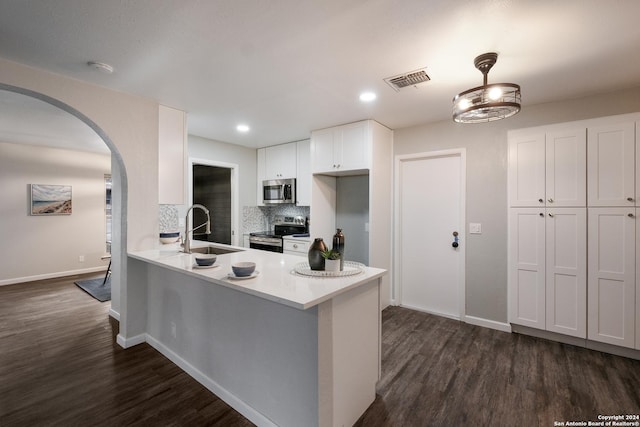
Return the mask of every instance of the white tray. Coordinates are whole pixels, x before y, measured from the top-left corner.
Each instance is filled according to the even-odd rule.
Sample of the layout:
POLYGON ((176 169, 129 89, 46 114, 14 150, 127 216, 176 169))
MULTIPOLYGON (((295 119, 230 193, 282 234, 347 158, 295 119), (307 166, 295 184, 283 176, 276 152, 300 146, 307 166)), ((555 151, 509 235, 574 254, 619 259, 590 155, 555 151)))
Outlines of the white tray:
POLYGON ((301 275, 315 277, 342 277, 355 275, 363 272, 364 264, 351 261, 345 261, 343 271, 330 271, 312 270, 307 262, 303 262, 295 265, 294 270, 295 273, 301 275))

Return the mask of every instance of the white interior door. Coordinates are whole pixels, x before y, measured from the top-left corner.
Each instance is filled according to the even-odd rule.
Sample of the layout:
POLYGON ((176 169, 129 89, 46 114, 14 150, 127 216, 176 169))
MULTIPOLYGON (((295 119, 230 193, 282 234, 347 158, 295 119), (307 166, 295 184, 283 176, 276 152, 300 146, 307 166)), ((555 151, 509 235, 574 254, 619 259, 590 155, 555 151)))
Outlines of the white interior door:
POLYGON ((398 197, 396 204, 396 298, 402 306, 458 319, 464 317, 464 267, 465 229, 464 225, 465 175, 464 148, 406 156, 397 156, 396 161, 396 193, 398 197), (456 237, 453 233, 457 233, 457 247, 452 247, 456 237))

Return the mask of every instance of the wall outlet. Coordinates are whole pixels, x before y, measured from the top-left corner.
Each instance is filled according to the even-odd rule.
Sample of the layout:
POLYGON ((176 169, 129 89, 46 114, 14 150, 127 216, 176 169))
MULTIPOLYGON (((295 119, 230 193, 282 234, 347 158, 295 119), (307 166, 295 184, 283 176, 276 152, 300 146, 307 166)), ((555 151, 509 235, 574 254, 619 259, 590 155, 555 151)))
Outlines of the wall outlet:
POLYGON ((176 338, 177 336, 177 331, 176 324, 175 322, 171 322, 171 334, 172 338, 176 338))
POLYGON ((84 263, 85 259, 84 255, 80 255, 78 258, 78 261, 82 263, 83 261, 84 263))

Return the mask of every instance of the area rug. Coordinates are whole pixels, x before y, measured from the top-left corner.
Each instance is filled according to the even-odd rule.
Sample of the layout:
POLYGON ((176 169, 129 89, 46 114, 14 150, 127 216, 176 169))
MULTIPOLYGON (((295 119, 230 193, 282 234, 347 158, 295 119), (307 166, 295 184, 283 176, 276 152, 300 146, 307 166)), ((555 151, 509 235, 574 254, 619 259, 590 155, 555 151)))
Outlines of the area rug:
POLYGON ((76 281, 75 284, 86 292, 93 297, 102 302, 111 300, 111 277, 108 277, 106 282, 103 286, 104 276, 96 278, 76 281))

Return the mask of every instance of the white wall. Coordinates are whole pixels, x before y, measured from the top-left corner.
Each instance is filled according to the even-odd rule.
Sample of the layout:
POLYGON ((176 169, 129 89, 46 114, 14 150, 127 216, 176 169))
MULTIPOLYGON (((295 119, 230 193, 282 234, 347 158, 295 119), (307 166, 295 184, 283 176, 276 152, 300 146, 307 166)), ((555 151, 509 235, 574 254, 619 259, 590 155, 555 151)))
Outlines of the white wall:
MULTIPOLYGON (((394 130, 394 155, 415 153, 452 148, 465 147, 467 151, 467 184, 466 216, 467 222, 482 223, 482 235, 470 235, 467 231, 466 252, 466 315, 507 323, 507 134, 508 130, 640 111, 640 87, 617 92, 533 106, 525 106, 519 114, 509 119, 483 124, 455 124, 453 120, 394 130)), ((526 88, 523 88, 523 98, 526 102, 526 88)))
POLYGON ((108 262, 100 259, 106 253, 105 240, 105 190, 104 175, 110 173, 111 157, 107 155, 0 142, 0 180, 3 190, 0 212, 0 237, 0 284, 16 283, 46 277, 54 277, 62 275, 66 272, 70 274, 106 269, 108 262), (29 216, 30 184, 72 185, 72 215, 29 216), (85 262, 79 262, 79 255, 84 256, 85 262))
MULTIPOLYGON (((114 161, 113 174, 121 173, 120 161, 124 167, 122 180, 114 176, 114 207, 120 214, 118 218, 114 218, 115 224, 113 254, 112 310, 120 315, 120 333, 125 337, 144 329, 144 325, 135 324, 139 317, 129 325, 127 319, 143 302, 136 298, 142 291, 133 293, 130 298, 127 280, 127 250, 142 250, 157 246, 158 220, 158 103, 152 100, 111 90, 19 64, 0 58, 0 84, 35 92, 54 99, 84 116, 94 130, 99 131, 112 151, 114 161)), ((132 283, 131 286, 147 286, 141 283, 132 283)))
POLYGON ((242 224, 242 206, 256 206, 256 149, 217 141, 191 135, 188 135, 188 156, 191 158, 196 158, 212 160, 239 165, 239 202, 240 208, 238 224, 242 224))

